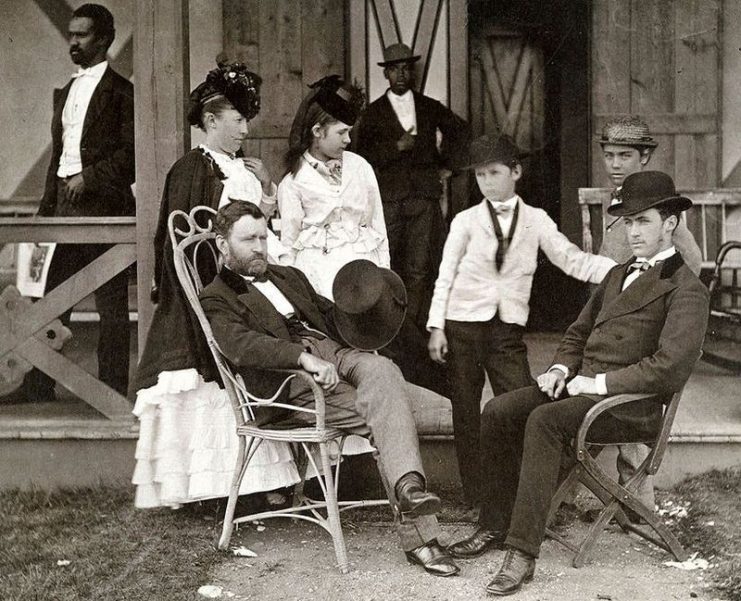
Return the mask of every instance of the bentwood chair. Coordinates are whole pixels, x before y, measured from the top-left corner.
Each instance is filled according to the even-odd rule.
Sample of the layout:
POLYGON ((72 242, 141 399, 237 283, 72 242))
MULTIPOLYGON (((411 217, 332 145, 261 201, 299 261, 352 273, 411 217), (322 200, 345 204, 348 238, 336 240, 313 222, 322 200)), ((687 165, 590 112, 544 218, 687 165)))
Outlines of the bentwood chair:
POLYGON ((708 286, 710 294, 710 311, 708 329, 702 357, 704 361, 721 368, 737 373, 741 373, 741 355, 738 351, 741 343, 741 263, 738 258, 741 251, 741 241, 730 241, 723 244, 718 251, 712 276, 708 286), (735 260, 731 260, 728 255, 735 251, 735 260))
POLYGON ((272 398, 263 399, 250 394, 248 385, 221 352, 199 301, 199 294, 203 287, 200 273, 215 273, 219 260, 215 247, 212 217, 216 212, 208 207, 196 207, 188 214, 178 210, 170 215, 168 225, 174 253, 174 262, 179 282, 206 339, 230 402, 236 419, 236 433, 239 439, 238 454, 218 548, 224 550, 228 547, 234 526, 239 523, 281 517, 305 520, 316 524, 328 531, 332 538, 338 567, 343 574, 349 572, 349 563, 339 515, 341 510, 389 504, 387 500, 338 501, 337 494, 340 472, 340 458, 346 434, 340 430, 327 426, 325 419, 325 400, 323 391, 308 372, 301 370, 274 370, 285 374, 285 379, 272 398), (294 490, 293 502, 290 507, 234 518, 240 486, 248 466, 255 452, 264 441, 274 441, 289 445, 301 479, 294 490), (254 425, 254 409, 267 407, 312 414, 316 425, 289 429, 273 429, 254 425), (315 400, 313 409, 277 402, 278 397, 294 378, 303 379, 311 388, 315 400), (324 498, 319 500, 308 497, 303 491, 309 465, 315 475, 324 498), (202 261, 211 262, 204 271, 202 261), (315 459, 318 450, 319 462, 315 459), (332 463, 336 463, 333 474, 332 463))
POLYGON ((651 507, 646 507, 636 494, 640 486, 649 475, 654 475, 658 470, 667 448, 669 436, 681 396, 681 391, 672 396, 671 400, 665 406, 660 428, 655 437, 638 440, 634 438, 600 443, 589 441, 588 435, 590 427, 602 414, 618 406, 650 397, 646 394, 623 394, 609 397, 597 403, 585 416, 573 442, 573 448, 577 462, 561 484, 552 501, 548 523, 552 522, 559 507, 571 495, 575 485, 580 482, 602 502, 603 507, 584 539, 576 545, 551 529, 547 529, 547 535, 574 552, 573 566, 577 568, 584 565, 598 538, 613 517, 625 532, 632 532, 673 554, 678 561, 687 560, 687 554, 677 539, 651 507), (618 444, 644 444, 650 447, 650 453, 632 477, 623 486, 604 471, 595 458, 604 447, 618 444), (645 522, 645 526, 639 526, 632 523, 624 513, 625 508, 632 510, 645 522))

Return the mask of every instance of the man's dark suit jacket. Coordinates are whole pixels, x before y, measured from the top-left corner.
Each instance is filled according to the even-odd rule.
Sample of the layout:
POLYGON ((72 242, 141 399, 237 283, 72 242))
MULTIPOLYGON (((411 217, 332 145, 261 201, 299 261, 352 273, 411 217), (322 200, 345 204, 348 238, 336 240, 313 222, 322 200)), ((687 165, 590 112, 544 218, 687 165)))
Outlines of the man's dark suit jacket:
MULTIPOLYGON (((224 267, 211 283, 205 287, 200 296, 201 304, 210 323, 214 337, 222 351, 229 361, 244 377, 252 394, 263 398, 272 396, 285 378, 285 374, 270 372, 265 369, 299 369, 298 358, 304 350, 302 345, 292 340, 283 317, 266 297, 237 274, 224 267)), ((333 303, 317 294, 307 279, 299 270, 289 267, 270 265, 268 269, 268 277, 292 304, 302 320, 335 340, 339 339, 332 317, 333 303)), ((287 389, 281 399, 285 403, 288 393, 287 389)))
POLYGON ((64 88, 54 90, 52 128, 52 155, 46 179, 45 189, 38 213, 43 216, 122 216, 135 214, 135 203, 130 188, 135 179, 134 126, 134 103, 132 83, 114 71, 109 66, 104 73, 91 98, 85 117, 80 145, 85 192, 78 203, 57 203, 57 172, 63 148, 62 112, 72 84, 71 80, 64 88))
MULTIPOLYGON (((709 291, 685 264, 680 254, 676 254, 639 276, 625 291, 620 292, 630 262, 613 268, 598 287, 574 323, 567 329, 552 363, 565 365, 571 373, 592 377, 600 373, 606 373, 607 394, 636 393, 656 393, 662 402, 684 386, 699 355, 706 330, 709 311, 709 291)), ((614 409, 613 416, 628 422, 655 420, 661 404, 650 400, 631 403, 614 409)))
POLYGON ((464 158, 469 137, 468 124, 439 102, 413 91, 417 125, 414 147, 410 151, 400 152, 396 144, 405 132, 385 93, 367 107, 360 119, 356 150, 374 166, 383 202, 397 201, 412 195, 423 198, 439 199, 442 192, 439 173, 440 168, 450 168, 464 158), (441 149, 438 153, 436 131, 438 127, 443 136, 441 149))

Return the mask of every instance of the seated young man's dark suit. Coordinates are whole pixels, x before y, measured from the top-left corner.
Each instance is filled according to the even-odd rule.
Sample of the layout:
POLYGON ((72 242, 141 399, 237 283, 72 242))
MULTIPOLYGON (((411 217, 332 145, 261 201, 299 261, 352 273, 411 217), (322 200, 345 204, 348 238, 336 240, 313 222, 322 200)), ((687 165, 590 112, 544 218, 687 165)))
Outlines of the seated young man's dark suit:
MULTIPOLYGON (((510 548, 505 564, 486 590, 497 595, 511 594, 531 578, 544 534, 550 506, 562 470, 574 464, 575 458, 569 454, 569 446, 587 412, 606 395, 592 393, 600 381, 607 395, 626 393, 655 393, 655 397, 619 406, 599 418, 590 430, 589 439, 598 442, 622 441, 656 434, 662 415, 662 404, 684 386, 699 355, 707 325, 709 292, 670 244, 665 244, 662 250, 613 268, 594 292, 575 322, 568 328, 555 355, 550 371, 538 377, 539 384, 492 398, 482 410, 481 443, 484 500, 477 533, 449 548, 455 557, 474 556, 503 543, 510 548), (550 388, 548 377, 554 369, 571 381, 563 391, 550 388)), ((663 194, 670 196, 674 186, 669 177, 652 171, 630 176, 634 182, 649 188, 658 182, 669 189, 663 194)))

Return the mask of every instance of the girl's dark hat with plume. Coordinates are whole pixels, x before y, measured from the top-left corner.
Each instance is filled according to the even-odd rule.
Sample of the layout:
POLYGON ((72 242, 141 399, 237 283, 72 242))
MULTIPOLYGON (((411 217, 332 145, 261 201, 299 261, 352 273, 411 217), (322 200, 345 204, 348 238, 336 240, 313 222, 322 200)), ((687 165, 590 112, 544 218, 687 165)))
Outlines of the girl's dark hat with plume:
POLYGON ((236 62, 231 64, 225 61, 219 61, 217 68, 210 71, 207 75, 205 81, 197 86, 190 94, 188 118, 190 124, 196 126, 201 125, 201 112, 206 102, 218 98, 225 98, 241 114, 249 121, 255 117, 260 111, 260 87, 262 80, 257 74, 249 71, 244 63, 236 62))

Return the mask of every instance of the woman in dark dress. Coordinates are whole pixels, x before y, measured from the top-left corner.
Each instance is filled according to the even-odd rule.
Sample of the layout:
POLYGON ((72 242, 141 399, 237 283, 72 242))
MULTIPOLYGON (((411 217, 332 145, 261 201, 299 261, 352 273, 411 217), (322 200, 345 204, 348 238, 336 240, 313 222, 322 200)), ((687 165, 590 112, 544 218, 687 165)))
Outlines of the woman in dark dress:
MULTIPOLYGON (((137 398, 134 412, 140 420, 140 435, 136 452, 137 465, 132 481, 137 487, 135 503, 137 507, 176 506, 186 502, 227 495, 237 449, 234 418, 226 393, 214 380, 218 378, 211 360, 210 352, 178 283, 167 226, 169 214, 178 209, 188 213, 194 206, 205 205, 215 209, 231 201, 249 201, 259 205, 268 218, 276 209, 276 187, 260 159, 241 157, 241 145, 248 133, 247 122, 256 116, 260 108, 259 90, 260 78, 241 64, 219 64, 190 95, 189 123, 205 131, 206 141, 187 153, 173 165, 166 179, 155 238, 155 286, 153 294, 157 304, 136 377, 137 398)), ((278 445, 262 444, 244 481, 243 493, 270 490, 293 484, 299 480, 288 449, 278 445)), ((273 261, 280 261, 285 252, 274 236, 269 242, 268 251, 273 261)), ((216 274, 201 273, 205 284, 216 274)))

